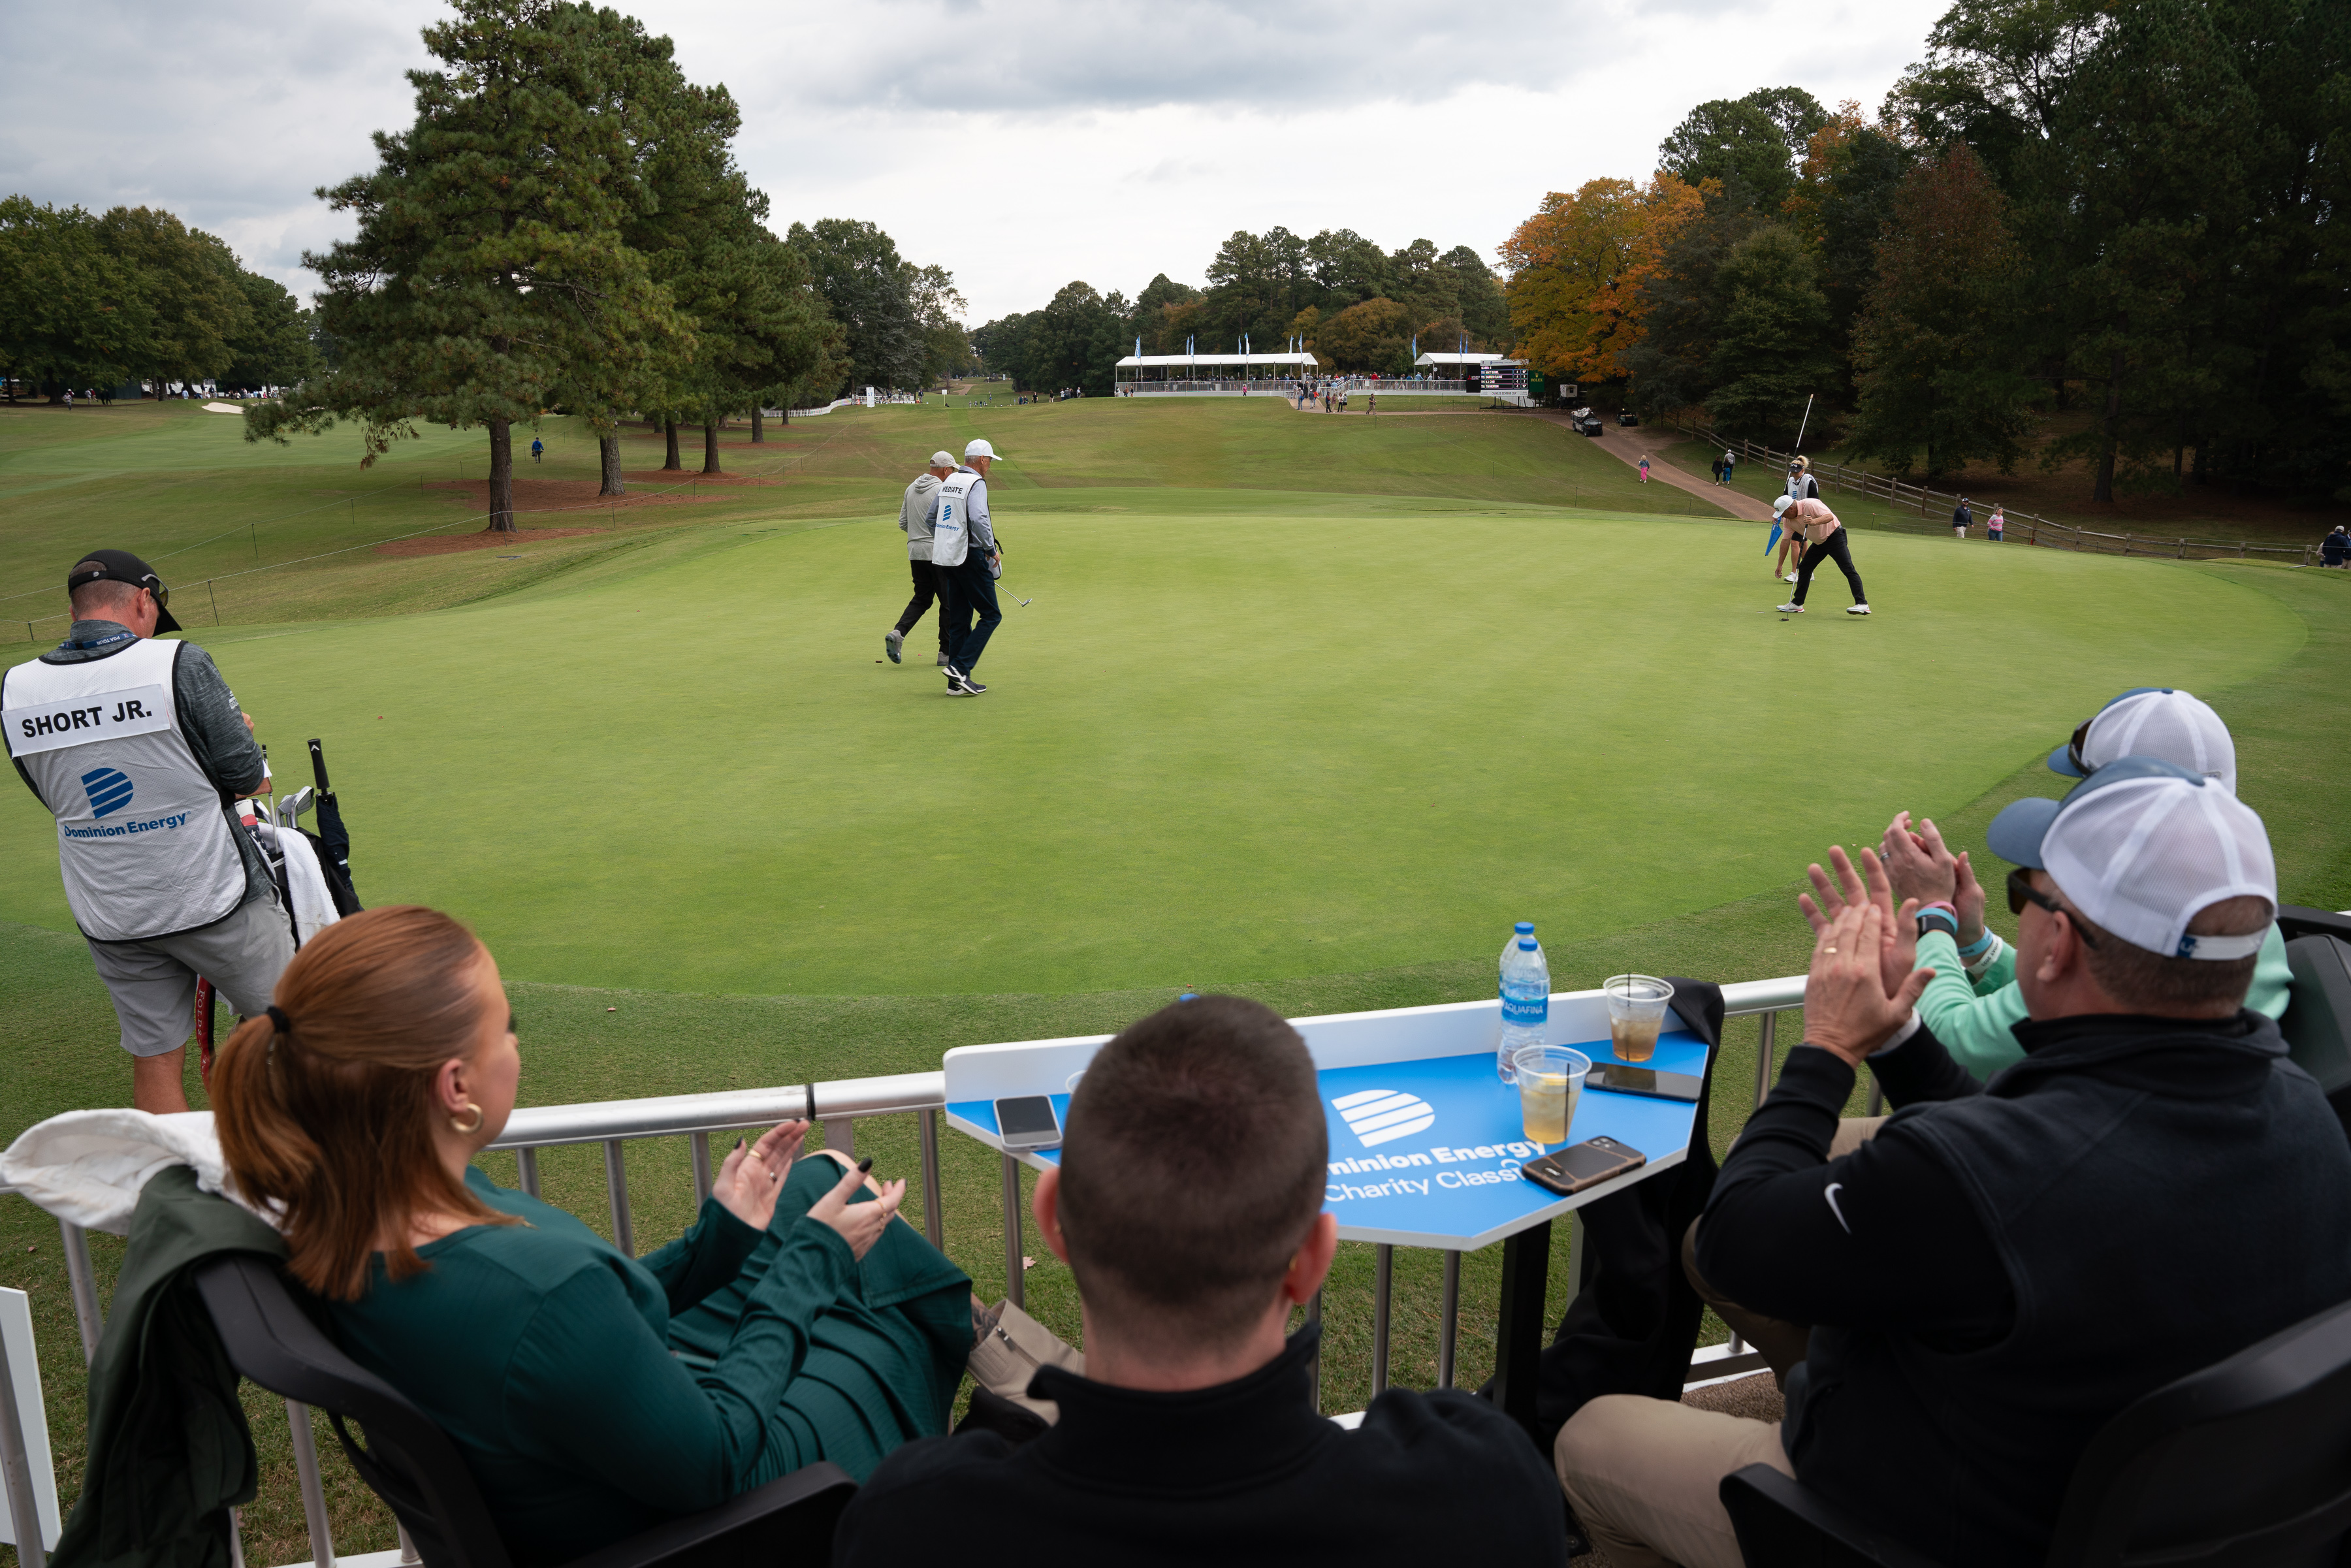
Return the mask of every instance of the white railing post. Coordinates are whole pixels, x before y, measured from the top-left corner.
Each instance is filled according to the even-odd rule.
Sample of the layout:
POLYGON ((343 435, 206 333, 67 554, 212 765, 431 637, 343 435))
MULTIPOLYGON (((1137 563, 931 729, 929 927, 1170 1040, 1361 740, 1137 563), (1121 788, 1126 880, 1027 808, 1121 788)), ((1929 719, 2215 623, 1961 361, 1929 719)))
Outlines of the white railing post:
POLYGON ((59 1220, 70 1291, 87 1364, 93 1362, 104 1322, 98 1305, 93 1266, 85 1228, 69 1222, 59 1220))
POLYGON ((292 1434, 299 1490, 312 1550, 314 1568, 334 1568, 335 1562, 327 1506, 308 1407, 298 1401, 287 1400, 287 1406, 292 1434))
POLYGON ((0 1346, 0 1483, 4 1483, 20 1568, 46 1568, 45 1538, 33 1477, 29 1446, 23 1427, 12 1368, 4 1346, 0 1346))
POLYGON ((623 1142, 618 1138, 604 1142, 604 1157, 613 1244, 629 1257, 635 1257, 632 1217, 626 1182, 623 1142))

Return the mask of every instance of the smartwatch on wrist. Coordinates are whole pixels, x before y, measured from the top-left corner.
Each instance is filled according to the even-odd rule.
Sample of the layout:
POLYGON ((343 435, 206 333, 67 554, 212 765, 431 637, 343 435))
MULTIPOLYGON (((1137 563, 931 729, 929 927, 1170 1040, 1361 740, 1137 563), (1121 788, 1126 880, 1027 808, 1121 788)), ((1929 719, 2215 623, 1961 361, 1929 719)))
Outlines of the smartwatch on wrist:
POLYGON ((1959 926, 1955 910, 1949 904, 1935 904, 1919 908, 1916 915, 1917 934, 1922 938, 1931 931, 1940 931, 1955 939, 1959 926))

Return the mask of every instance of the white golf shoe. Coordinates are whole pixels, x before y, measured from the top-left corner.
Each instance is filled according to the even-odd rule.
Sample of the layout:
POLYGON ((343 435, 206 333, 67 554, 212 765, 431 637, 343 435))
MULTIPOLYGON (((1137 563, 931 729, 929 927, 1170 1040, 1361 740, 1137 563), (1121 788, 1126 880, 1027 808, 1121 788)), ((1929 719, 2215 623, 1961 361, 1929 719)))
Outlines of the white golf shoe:
POLYGON ((1793 585, 1798 580, 1798 572, 1792 571, 1785 574, 1781 580, 1793 585))
POLYGON ((1778 610, 1784 613, 1792 613, 1800 614, 1805 612, 1806 606, 1801 603, 1791 601, 1777 606, 1778 610))
POLYGON ((1871 612, 1870 607, 1865 603, 1857 603, 1847 608, 1846 614, 1859 616, 1868 616, 1871 612))

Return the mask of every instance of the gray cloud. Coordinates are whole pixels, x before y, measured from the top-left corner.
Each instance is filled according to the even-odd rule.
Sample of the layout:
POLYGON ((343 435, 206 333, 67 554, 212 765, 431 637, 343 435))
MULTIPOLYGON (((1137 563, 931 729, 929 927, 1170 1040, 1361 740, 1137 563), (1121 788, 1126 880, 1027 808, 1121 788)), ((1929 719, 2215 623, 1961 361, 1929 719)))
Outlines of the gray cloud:
MULTIPOLYGON (((962 281, 976 320, 1038 304, 1072 277, 1132 291, 1159 269, 1196 281, 1219 240, 1236 228, 1352 226, 1393 247, 1420 235, 1488 253, 1542 195, 1602 174, 1646 175, 1661 136, 1695 101, 1786 81, 1874 104, 1919 45, 1946 0, 1597 0, 1433 5, 1423 0, 619 0, 653 33, 671 35, 690 78, 726 83, 745 113, 737 155, 773 202, 773 222, 849 214, 881 222, 911 257, 949 265, 962 281)), ((120 203, 160 204, 229 241, 250 266, 307 293, 299 255, 348 231, 310 193, 372 164, 369 132, 405 126, 413 110, 402 70, 429 65, 417 31, 450 12, 437 0, 283 0, 264 11, 92 0, 60 7, 3 0, 7 30, 0 57, 0 190, 99 209, 120 203)))

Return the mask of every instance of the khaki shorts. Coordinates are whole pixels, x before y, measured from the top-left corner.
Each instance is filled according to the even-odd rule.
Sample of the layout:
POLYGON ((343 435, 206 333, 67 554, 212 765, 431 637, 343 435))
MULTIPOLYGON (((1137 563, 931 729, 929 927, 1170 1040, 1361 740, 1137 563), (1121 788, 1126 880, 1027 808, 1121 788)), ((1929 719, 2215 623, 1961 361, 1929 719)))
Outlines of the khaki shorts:
POLYGON ((183 1047, 192 1033, 197 978, 207 977, 234 1010, 247 1017, 262 1012, 271 1001, 277 980, 295 952, 288 921, 273 890, 267 897, 248 901, 225 918, 187 933, 129 942, 89 941, 98 973, 108 988, 120 1023, 121 1047, 135 1057, 156 1057, 183 1047))

